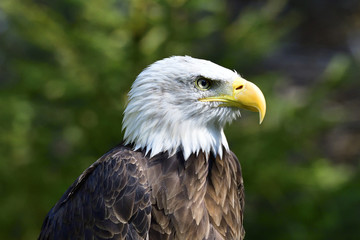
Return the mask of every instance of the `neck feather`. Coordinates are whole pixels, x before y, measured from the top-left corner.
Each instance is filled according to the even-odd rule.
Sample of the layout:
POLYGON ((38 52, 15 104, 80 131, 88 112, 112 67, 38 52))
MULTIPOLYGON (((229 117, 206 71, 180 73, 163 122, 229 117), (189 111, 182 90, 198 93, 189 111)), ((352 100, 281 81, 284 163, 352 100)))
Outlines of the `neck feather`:
POLYGON ((178 151, 182 151, 184 156, 185 160, 193 153, 198 154, 202 151, 208 156, 212 153, 215 156, 219 155, 222 159, 223 151, 223 146, 225 150, 229 150, 228 144, 222 127, 213 125, 211 126, 201 126, 190 120, 182 121, 177 121, 176 124, 172 124, 165 122, 159 122, 153 125, 155 119, 147 120, 142 120, 148 118, 139 118, 135 119, 130 116, 125 115, 124 119, 125 137, 126 144, 134 143, 134 150, 140 149, 144 150, 152 157, 161 152, 168 152, 170 157, 178 151))

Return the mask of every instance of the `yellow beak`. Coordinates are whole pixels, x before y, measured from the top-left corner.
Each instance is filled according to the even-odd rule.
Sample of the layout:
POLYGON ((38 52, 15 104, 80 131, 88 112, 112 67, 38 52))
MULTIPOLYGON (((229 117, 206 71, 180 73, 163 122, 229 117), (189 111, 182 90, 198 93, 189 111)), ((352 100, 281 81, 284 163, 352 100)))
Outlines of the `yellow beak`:
POLYGON ((236 107, 246 109, 252 111, 259 112, 260 124, 261 124, 265 116, 266 112, 266 102, 263 94, 259 88, 254 84, 240 77, 235 79, 232 86, 232 94, 209 97, 203 98, 199 101, 208 102, 213 101, 218 102, 222 102, 222 106, 236 107))

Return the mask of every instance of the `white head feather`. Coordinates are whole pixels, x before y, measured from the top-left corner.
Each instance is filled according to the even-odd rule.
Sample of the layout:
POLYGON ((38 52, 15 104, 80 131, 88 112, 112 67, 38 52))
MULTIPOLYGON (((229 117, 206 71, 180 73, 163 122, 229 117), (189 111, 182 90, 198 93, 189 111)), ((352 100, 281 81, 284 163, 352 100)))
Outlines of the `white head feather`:
POLYGON ((222 149, 230 150, 223 130, 225 124, 240 116, 240 112, 237 108, 219 107, 219 103, 213 102, 202 102, 198 99, 224 92, 231 92, 232 81, 240 76, 237 73, 206 60, 197 59, 186 56, 175 56, 155 62, 138 75, 129 93, 129 102, 124 113, 123 126, 125 130, 124 136, 126 144, 133 143, 135 149, 143 149, 152 156, 162 152, 168 152, 170 156, 182 150, 185 160, 193 153, 205 152, 208 156, 211 152, 222 157, 222 149), (206 91, 198 89, 195 84, 199 76, 216 81, 216 86, 206 91))

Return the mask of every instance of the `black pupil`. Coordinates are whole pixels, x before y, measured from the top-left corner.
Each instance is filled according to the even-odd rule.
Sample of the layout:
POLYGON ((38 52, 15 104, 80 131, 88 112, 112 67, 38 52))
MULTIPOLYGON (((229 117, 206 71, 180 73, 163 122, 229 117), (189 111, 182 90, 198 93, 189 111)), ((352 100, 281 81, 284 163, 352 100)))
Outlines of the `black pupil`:
POLYGON ((202 79, 200 82, 200 85, 203 87, 207 87, 208 83, 206 80, 202 79))

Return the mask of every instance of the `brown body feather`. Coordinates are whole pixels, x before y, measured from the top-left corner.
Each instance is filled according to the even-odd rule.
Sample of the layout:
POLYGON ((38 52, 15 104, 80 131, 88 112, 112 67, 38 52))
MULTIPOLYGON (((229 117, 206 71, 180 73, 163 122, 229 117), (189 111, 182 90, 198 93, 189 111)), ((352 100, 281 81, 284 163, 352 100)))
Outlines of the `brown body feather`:
POLYGON ((240 165, 233 152, 225 152, 223 158, 213 157, 206 158, 204 153, 197 155, 193 154, 185 161, 181 151, 169 158, 167 153, 159 154, 152 158, 148 158, 142 151, 134 151, 128 146, 120 145, 107 153, 87 169, 75 182, 51 210, 44 221, 39 239, 149 239, 153 240, 172 239, 190 239, 194 240, 213 239, 243 239, 244 235, 243 222, 244 192, 240 165))

